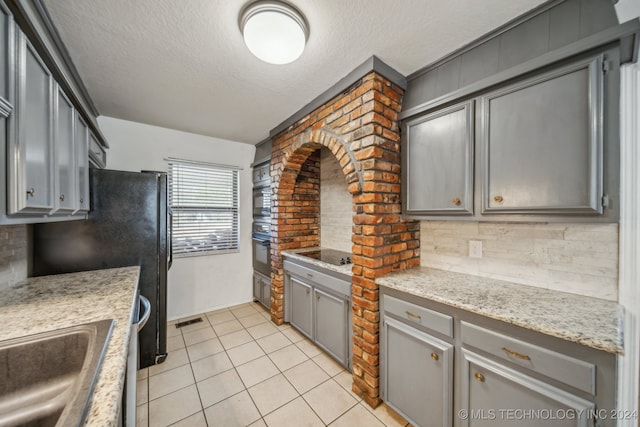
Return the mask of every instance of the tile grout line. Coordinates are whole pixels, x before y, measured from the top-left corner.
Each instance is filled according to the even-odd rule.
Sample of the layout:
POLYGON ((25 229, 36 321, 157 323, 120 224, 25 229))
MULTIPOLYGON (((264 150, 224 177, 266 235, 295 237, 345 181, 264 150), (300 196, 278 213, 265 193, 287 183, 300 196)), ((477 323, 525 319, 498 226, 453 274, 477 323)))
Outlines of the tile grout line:
MULTIPOLYGON (((308 343, 316 347, 307 337, 291 327, 282 329, 275 325, 278 331, 256 338, 248 331, 249 327, 272 323, 269 319, 265 318, 260 311, 261 307, 256 308, 251 303, 241 304, 240 310, 246 307, 250 307, 256 312, 254 313, 242 316, 238 316, 231 308, 222 309, 232 314, 234 320, 240 324, 241 329, 219 336, 206 313, 199 314, 206 317, 207 326, 188 332, 190 333, 207 328, 213 329, 215 339, 219 340, 222 351, 197 360, 200 360, 224 352, 231 363, 232 368, 206 378, 200 382, 229 371, 233 369, 243 385, 243 390, 230 396, 205 408, 204 407, 198 383, 195 378, 195 372, 193 368, 193 363, 198 361, 192 361, 188 348, 201 343, 197 341, 188 346, 184 337, 185 333, 180 329, 180 334, 184 348, 196 388, 200 402, 200 411, 194 413, 172 424, 178 423, 197 414, 198 412, 202 412, 207 427, 209 422, 204 411, 209 408, 227 400, 241 393, 246 391, 252 403, 257 410, 259 415, 258 419, 254 420, 251 424, 261 421, 266 424, 265 417, 277 411, 301 397, 303 402, 310 408, 312 412, 321 422, 325 426, 329 426, 333 424, 346 414, 357 406, 362 405, 368 412, 371 415, 383 425, 389 427, 389 425, 375 414, 374 410, 365 407, 362 400, 353 395, 353 392, 342 385, 336 378, 344 372, 350 374, 350 372, 340 365, 340 370, 333 375, 326 371, 314 358, 323 354, 334 363, 336 363, 333 359, 318 347, 319 352, 312 357, 307 354, 299 345, 301 343, 308 343), (329 423, 325 423, 319 415, 317 411, 297 389, 284 373, 304 363, 310 360, 325 374, 329 376, 327 379, 307 390, 304 394, 308 393, 331 380, 332 380, 353 399, 355 403, 342 412, 329 423), (237 368, 265 356, 276 368, 278 373, 250 386, 254 387, 279 375, 283 376, 285 380, 292 388, 295 392, 296 396, 292 399, 262 415, 258 407, 245 382, 240 375, 237 368), (271 355, 277 352, 292 345, 305 356, 306 359, 283 370, 277 365, 271 355), (236 366, 229 354, 230 350, 252 342, 265 354, 255 358, 236 366), (289 343, 283 347, 279 348, 268 353, 258 342, 259 339, 266 338, 277 334, 282 333, 289 343), (222 343, 221 337, 232 333, 244 331, 251 337, 251 341, 228 348, 225 347, 222 343), (266 322, 261 322, 247 327, 239 320, 253 315, 258 314, 264 318, 266 322), (283 331, 291 329, 302 337, 302 338, 295 342, 283 331)), ((150 409, 150 402, 149 398, 151 390, 150 383, 151 376, 148 370, 147 375, 147 419, 149 423, 150 409)), ((184 364, 173 368, 165 372, 184 366, 184 364)), ((172 393, 189 387, 190 385, 174 391, 172 393)), ((403 424, 404 427, 409 426, 409 424, 403 424)), ((222 310, 216 310, 216 312, 221 312, 222 310)), ((164 396, 159 396, 155 400, 164 396)), ((218 324, 225 323, 220 321, 218 324)), ((206 342, 206 339, 200 342, 206 342)))

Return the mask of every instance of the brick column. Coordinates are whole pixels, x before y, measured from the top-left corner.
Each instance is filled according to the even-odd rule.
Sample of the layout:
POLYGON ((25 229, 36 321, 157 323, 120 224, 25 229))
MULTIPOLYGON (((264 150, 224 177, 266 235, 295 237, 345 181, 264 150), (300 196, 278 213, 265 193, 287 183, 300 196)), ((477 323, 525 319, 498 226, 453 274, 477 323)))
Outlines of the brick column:
POLYGON ((353 390, 372 406, 379 405, 379 292, 375 279, 391 272, 419 265, 419 222, 401 219, 400 172, 400 140, 397 119, 404 91, 374 71, 362 78, 347 91, 336 97, 278 135, 274 138, 271 165, 272 187, 272 272, 271 315, 274 322, 280 325, 284 319, 284 291, 281 250, 292 249, 320 245, 319 226, 319 159, 317 150, 324 147, 330 150, 341 165, 349 191, 353 197, 354 223, 352 236, 353 272, 352 286, 353 356, 353 390))

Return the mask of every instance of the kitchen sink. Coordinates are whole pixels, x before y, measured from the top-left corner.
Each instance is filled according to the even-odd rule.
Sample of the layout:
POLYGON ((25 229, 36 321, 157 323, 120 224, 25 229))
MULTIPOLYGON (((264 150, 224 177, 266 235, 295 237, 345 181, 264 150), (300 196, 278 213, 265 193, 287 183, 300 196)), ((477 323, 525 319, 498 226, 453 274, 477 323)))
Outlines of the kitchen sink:
POLYGON ((77 426, 83 423, 98 372, 113 326, 113 320, 109 319, 0 342, 0 422, 0 426, 77 426))

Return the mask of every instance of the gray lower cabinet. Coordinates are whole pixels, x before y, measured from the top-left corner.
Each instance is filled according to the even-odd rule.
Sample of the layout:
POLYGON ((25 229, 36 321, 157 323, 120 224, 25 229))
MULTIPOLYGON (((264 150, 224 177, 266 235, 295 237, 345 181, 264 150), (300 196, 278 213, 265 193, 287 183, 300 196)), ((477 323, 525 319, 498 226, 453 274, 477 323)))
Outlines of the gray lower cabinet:
POLYGON ((443 427, 452 426, 451 421, 453 402, 453 365, 454 345, 446 342, 395 319, 385 316, 383 320, 383 333, 382 347, 383 361, 382 380, 383 384, 382 397, 388 405, 405 416, 407 420, 416 426, 426 426, 443 427))
POLYGON ((463 372, 463 405, 472 415, 463 420, 463 425, 476 427, 485 426, 510 426, 537 427, 543 425, 583 427, 593 426, 592 414, 596 413, 594 403, 565 390, 558 388, 490 359, 463 348, 464 367, 463 372))
POLYGON ((291 325, 295 326, 298 330, 311 339, 313 339, 312 329, 313 319, 313 286, 292 275, 289 280, 290 288, 290 301, 291 305, 290 312, 290 321, 291 325))
POLYGON ((408 214, 473 214, 473 155, 474 151, 473 132, 473 103, 470 101, 413 119, 403 124, 403 132, 405 143, 402 153, 406 167, 403 168, 405 193, 403 211, 408 214))
POLYGON ((352 333, 351 323, 351 284, 347 276, 325 270, 313 265, 304 265, 285 260, 284 265, 285 297, 285 320, 307 337, 343 366, 350 370, 352 349, 350 345, 352 333))
POLYGON ((541 427, 546 426, 613 427, 617 422, 612 415, 616 408, 616 356, 575 343, 565 341, 394 290, 381 287, 381 398, 416 426, 452 426, 456 427, 501 426, 541 427))
POLYGON ((344 365, 348 365, 348 361, 345 359, 348 354, 348 348, 347 325, 346 320, 349 313, 349 302, 343 298, 337 297, 316 287, 314 290, 315 317, 314 325, 315 329, 314 334, 316 344, 325 350, 344 365))
POLYGON ((259 302, 269 310, 271 303, 271 279, 257 272, 254 272, 253 291, 254 299, 259 302))

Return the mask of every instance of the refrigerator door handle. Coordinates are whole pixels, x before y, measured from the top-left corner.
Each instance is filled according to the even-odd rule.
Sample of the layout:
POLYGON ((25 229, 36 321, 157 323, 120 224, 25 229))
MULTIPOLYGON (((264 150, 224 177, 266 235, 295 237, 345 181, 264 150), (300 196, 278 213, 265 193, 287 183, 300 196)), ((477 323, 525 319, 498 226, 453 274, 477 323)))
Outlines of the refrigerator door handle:
POLYGON ((144 308, 143 314, 142 315, 139 319, 138 324, 138 333, 145 326, 150 316, 151 312, 151 304, 149 300, 145 297, 142 295, 140 295, 139 298, 144 308))

